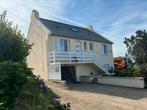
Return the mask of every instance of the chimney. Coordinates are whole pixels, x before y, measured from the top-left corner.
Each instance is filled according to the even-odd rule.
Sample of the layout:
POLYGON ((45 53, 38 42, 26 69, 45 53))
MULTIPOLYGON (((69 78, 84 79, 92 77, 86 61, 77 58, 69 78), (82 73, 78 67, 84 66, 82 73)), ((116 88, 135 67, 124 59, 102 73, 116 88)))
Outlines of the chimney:
POLYGON ((32 11, 32 17, 31 15, 32 19, 36 18, 34 19, 39 19, 39 12, 38 12, 35 10, 32 11))
POLYGON ((88 25, 87 28, 88 30, 94 32, 93 26, 92 25, 88 25))

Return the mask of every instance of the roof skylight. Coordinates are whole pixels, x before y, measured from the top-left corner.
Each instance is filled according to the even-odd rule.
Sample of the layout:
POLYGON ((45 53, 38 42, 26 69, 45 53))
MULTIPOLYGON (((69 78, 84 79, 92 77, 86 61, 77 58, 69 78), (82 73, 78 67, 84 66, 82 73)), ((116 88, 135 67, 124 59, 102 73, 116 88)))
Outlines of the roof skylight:
POLYGON ((78 30, 74 28, 70 29, 75 32, 79 31, 78 30))

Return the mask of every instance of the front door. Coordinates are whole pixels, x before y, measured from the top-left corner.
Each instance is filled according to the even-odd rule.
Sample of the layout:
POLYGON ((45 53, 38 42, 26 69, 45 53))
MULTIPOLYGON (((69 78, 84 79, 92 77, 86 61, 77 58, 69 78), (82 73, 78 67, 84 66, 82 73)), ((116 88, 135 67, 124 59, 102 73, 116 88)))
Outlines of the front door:
POLYGON ((76 45, 76 59, 77 61, 81 61, 81 44, 80 40, 77 40, 76 45))
POLYGON ((76 45, 76 52, 79 53, 81 52, 81 44, 80 40, 77 40, 76 45))

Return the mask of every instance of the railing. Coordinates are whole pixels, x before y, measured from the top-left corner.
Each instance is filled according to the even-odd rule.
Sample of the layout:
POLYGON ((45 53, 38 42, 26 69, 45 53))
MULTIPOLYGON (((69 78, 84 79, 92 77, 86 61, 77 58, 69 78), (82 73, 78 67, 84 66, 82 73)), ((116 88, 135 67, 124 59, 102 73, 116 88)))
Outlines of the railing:
POLYGON ((59 52, 53 51, 49 53, 49 62, 51 63, 55 63, 59 62, 64 63, 69 63, 82 62, 80 63, 85 62, 93 62, 94 60, 94 54, 92 53, 83 53, 69 52, 59 52))
POLYGON ((78 63, 94 63, 96 65, 107 74, 109 74, 109 73, 107 69, 103 67, 102 63, 97 59, 95 54, 91 53, 84 53, 68 52, 59 52, 53 51, 49 53, 49 62, 53 64, 58 63, 64 64, 65 62, 65 64, 78 63))

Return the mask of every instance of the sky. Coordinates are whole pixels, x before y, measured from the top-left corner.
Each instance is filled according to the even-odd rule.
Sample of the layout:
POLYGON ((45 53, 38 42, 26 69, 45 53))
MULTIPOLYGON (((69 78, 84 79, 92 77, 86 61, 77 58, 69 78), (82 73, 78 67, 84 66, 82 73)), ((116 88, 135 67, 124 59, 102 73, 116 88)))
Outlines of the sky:
POLYGON ((124 56, 126 52, 126 48, 124 44, 123 43, 125 37, 129 37, 134 34, 136 30, 143 29, 147 29, 147 0, 0 0, 0 13, 5 10, 7 10, 7 18, 11 21, 13 21, 13 24, 17 24, 22 32, 27 37, 28 30, 31 18, 31 13, 33 9, 37 10, 39 13, 40 17, 65 23, 76 25, 82 27, 87 27, 88 25, 92 25, 95 31, 113 42, 113 49, 114 57, 119 56, 124 56))

